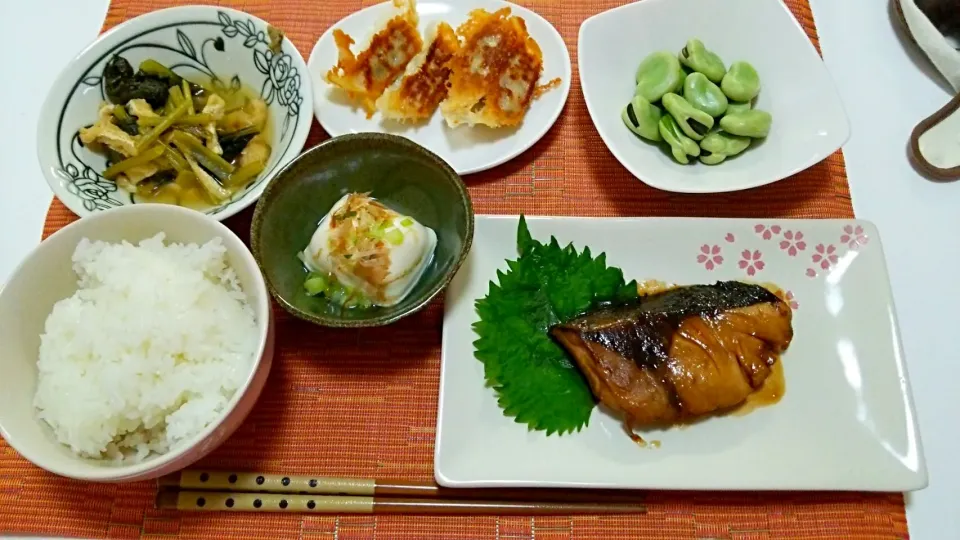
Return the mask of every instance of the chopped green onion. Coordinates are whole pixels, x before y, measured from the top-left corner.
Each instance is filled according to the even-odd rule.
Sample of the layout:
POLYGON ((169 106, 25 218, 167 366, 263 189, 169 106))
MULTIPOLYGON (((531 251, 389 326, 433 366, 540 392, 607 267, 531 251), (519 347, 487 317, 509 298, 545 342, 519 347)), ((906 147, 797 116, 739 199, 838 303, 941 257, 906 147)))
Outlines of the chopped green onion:
POLYGON ((311 272, 308 276, 304 283, 304 288, 307 294, 311 296, 317 296, 328 292, 331 284, 327 278, 320 274, 311 272))
POLYGON ((363 294, 355 288, 348 286, 344 286, 343 289, 342 299, 339 303, 345 307, 349 308, 362 307, 367 301, 363 294))
POLYGON ((406 217, 401 220, 400 224, 405 227, 411 227, 414 223, 414 222, 411 218, 407 217, 406 217))
POLYGON ((380 223, 370 229, 369 234, 370 237, 377 240, 381 240, 385 237, 386 231, 389 226, 387 223, 380 223))
POLYGON ((329 299, 333 302, 342 306, 345 305, 346 301, 348 297, 347 291, 341 285, 337 284, 330 288, 327 295, 329 299))
POLYGON ((385 239, 389 242, 394 245, 399 245, 403 243, 404 237, 403 233, 400 229, 393 228, 386 232, 385 239))
POLYGON ((304 282, 304 291, 311 296, 324 295, 329 301, 345 308, 369 308, 374 304, 358 289, 341 283, 331 274, 322 274, 314 272, 309 272, 304 282))

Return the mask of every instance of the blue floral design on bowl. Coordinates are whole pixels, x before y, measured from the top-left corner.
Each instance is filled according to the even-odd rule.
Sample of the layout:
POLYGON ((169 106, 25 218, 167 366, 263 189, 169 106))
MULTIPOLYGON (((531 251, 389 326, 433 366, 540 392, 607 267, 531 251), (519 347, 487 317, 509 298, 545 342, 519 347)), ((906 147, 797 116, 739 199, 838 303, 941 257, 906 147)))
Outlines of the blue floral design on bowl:
POLYGON ((218 219, 225 219, 255 202, 273 175, 301 152, 312 122, 312 94, 310 78, 303 58, 289 40, 285 37, 278 52, 271 51, 267 22, 233 9, 203 6, 185 6, 153 12, 128 21, 100 37, 63 70, 46 98, 38 129, 39 160, 46 180, 58 198, 69 208, 82 217, 98 211, 136 203, 132 195, 100 175, 107 165, 103 157, 83 147, 78 136, 79 129, 94 123, 100 103, 106 101, 102 77, 103 68, 112 57, 119 54, 135 66, 147 58, 153 58, 189 80, 204 79, 235 88, 245 85, 257 91, 267 104, 273 137, 271 157, 265 169, 254 183, 225 203, 206 211, 218 219))

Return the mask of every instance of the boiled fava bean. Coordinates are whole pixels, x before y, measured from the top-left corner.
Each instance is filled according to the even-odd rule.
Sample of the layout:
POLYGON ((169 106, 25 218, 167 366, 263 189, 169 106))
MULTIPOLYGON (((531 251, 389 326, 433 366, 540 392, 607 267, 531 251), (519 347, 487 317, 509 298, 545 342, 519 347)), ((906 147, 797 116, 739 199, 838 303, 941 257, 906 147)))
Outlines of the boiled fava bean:
POLYGON ((728 98, 733 101, 744 102, 748 102, 758 95, 760 88, 760 81, 759 76, 753 66, 746 62, 740 61, 731 65, 729 70, 724 76, 721 82, 721 88, 728 98))
POLYGON ((734 135, 738 135, 743 137, 762 138, 767 136, 770 130, 772 122, 772 117, 769 113, 759 110, 751 110, 734 114, 728 114, 721 119, 719 123, 722 130, 734 135))
POLYGON ((715 124, 715 120, 711 115, 696 108, 679 95, 671 93, 667 93, 663 98, 663 105, 666 110, 675 120, 685 134, 692 139, 699 141, 706 135, 715 124))
POLYGON ((683 97, 692 105, 696 108, 714 117, 718 117, 724 114, 728 107, 728 99, 719 87, 701 73, 697 72, 686 77, 683 89, 683 97))
POLYGON ((635 95, 624 109, 621 115, 623 121, 630 130, 637 135, 643 138, 654 142, 658 142, 662 140, 659 130, 659 124, 662 114, 661 110, 656 106, 652 104, 640 95, 635 95))
POLYGON ((718 55, 708 50, 700 40, 696 39, 691 39, 681 51, 678 57, 680 62, 694 71, 703 74, 712 82, 719 84, 726 73, 726 69, 723 62, 718 55))
POLYGON ((668 114, 664 114, 661 118, 659 125, 660 133, 664 141, 668 143, 671 149, 672 154, 675 160, 682 164, 689 164, 689 156, 698 156, 700 153, 700 149, 696 142, 685 135, 673 117, 668 114))
POLYGON ((651 103, 659 101, 665 94, 679 90, 683 81, 683 72, 677 59, 674 55, 668 52, 654 52, 642 61, 637 70, 635 79, 636 83, 636 93, 651 103))

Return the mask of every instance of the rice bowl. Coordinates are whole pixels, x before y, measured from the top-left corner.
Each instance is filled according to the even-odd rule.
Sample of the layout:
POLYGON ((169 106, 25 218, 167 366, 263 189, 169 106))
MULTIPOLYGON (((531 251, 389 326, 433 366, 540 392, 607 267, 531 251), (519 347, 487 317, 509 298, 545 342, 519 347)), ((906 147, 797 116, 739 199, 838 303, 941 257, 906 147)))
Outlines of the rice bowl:
POLYGON ((0 294, 0 337, 6 348, 0 360, 0 433, 17 452, 36 465, 57 474, 84 480, 113 482, 151 479, 189 466, 224 442, 250 412, 268 376, 273 354, 273 325, 269 295, 256 263, 243 241, 222 224, 198 212, 174 206, 151 204, 120 208, 85 218, 50 236, 25 259, 0 294), (169 323, 159 325, 141 310, 151 309, 169 323), (124 275, 105 288, 100 278, 124 275), (178 287, 184 294, 171 293, 171 286, 178 287))
POLYGON ((39 352, 39 375, 35 404, 41 418, 52 427, 59 441, 84 457, 141 460, 152 452, 162 454, 181 441, 193 436, 217 418, 246 376, 256 347, 256 319, 225 257, 226 250, 219 236, 204 244, 164 244, 163 232, 136 245, 125 242, 115 244, 82 238, 73 255, 74 269, 78 275, 79 291, 56 304, 46 321, 39 352))

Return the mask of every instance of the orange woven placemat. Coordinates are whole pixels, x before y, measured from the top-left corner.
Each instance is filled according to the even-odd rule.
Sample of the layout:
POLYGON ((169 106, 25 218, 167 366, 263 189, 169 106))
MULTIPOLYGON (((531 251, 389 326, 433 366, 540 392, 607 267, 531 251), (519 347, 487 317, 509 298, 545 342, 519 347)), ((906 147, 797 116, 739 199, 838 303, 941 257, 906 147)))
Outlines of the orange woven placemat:
MULTIPOLYGON (((735 539, 907 539, 903 499, 901 494, 649 493, 646 516, 480 517, 319 516, 308 515, 183 513, 153 509, 154 484, 102 485, 66 480, 36 469, 0 440, 0 532, 104 538, 172 537, 191 538, 281 537, 355 539, 408 537, 454 539, 592 538, 735 539)), ((431 479, 439 369, 442 316, 441 300, 423 312, 387 328, 366 330, 325 330, 294 320, 278 309, 278 348, 272 374, 255 409, 234 436, 200 465, 210 468, 424 480, 431 479)), ((654 190, 635 180, 608 152, 590 122, 575 72, 567 108, 555 127, 535 147, 506 165, 466 178, 478 213, 626 216, 849 217, 853 216, 841 153, 790 180, 747 192, 704 196, 678 195, 654 190)), ((221 3, 247 11, 283 28, 305 56, 323 31, 345 15, 374 2, 357 0, 235 0, 221 3)), ((577 27, 586 17, 623 3, 616 0, 530 0, 522 2, 549 20, 563 36, 575 62, 577 27)), ((179 3, 173 0, 113 0, 105 28, 148 11, 179 3)), ((56 200, 47 215, 44 237, 77 218, 56 200)), ((808 0, 785 0, 816 45, 817 38, 808 0)), ((248 236, 249 210, 227 222, 242 237, 248 236)), ((316 124, 307 145, 327 137, 316 124)))

